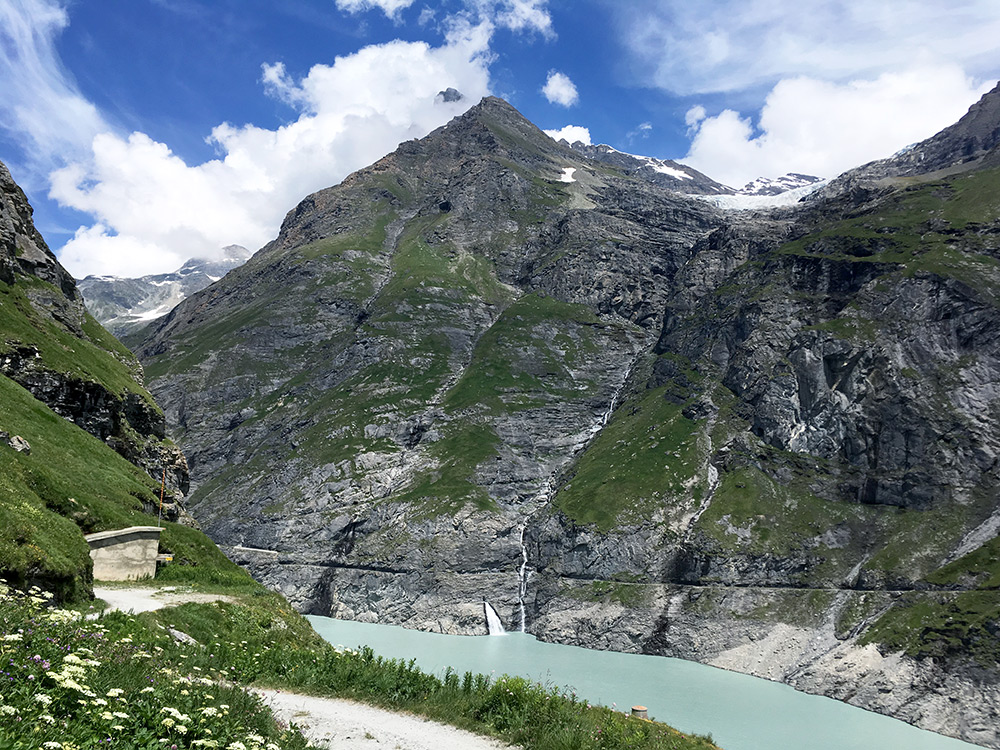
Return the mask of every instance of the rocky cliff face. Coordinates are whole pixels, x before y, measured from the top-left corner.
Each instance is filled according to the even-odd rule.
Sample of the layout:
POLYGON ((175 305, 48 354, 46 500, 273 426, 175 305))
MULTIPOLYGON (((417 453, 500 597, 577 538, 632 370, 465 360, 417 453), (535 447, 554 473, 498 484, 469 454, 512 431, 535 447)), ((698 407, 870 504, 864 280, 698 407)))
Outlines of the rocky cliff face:
POLYGON ((98 325, 86 310, 73 278, 62 268, 32 223, 32 208, 4 165, 0 164, 0 373, 18 383, 51 409, 107 443, 125 457, 160 480, 162 470, 167 470, 172 502, 167 510, 173 517, 181 512, 179 501, 188 490, 187 464, 179 449, 165 441, 165 425, 162 413, 143 386, 141 366, 130 352, 98 325))
POLYGON ((904 189, 855 182, 798 208, 728 213, 551 141, 504 102, 489 98, 450 124, 304 201, 287 215, 278 238, 220 282, 180 304, 139 348, 158 399, 192 463, 194 514, 233 557, 309 612, 453 632, 485 632, 481 601, 488 598, 509 626, 580 645, 684 656, 778 679, 992 746, 1000 746, 997 660, 1000 503, 998 496, 1000 209, 995 203, 1000 173, 979 162, 957 177, 914 179, 904 189), (942 697, 951 689, 973 697, 956 705, 942 697))

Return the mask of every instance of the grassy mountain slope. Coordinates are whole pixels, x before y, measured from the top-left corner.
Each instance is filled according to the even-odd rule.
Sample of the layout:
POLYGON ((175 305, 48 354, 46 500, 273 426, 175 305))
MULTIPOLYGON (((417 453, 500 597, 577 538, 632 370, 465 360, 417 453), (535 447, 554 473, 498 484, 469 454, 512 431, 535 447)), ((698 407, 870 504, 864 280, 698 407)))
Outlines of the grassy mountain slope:
MULTIPOLYGON (((169 475, 164 516, 169 521, 178 518, 178 503, 187 480, 187 465, 177 448, 164 439, 163 415, 142 383, 142 369, 133 355, 88 315, 72 280, 48 249, 31 220, 31 209, 22 191, 0 163, 0 432, 0 576, 17 586, 41 585, 68 601, 90 596, 92 567, 83 533, 153 523, 158 512, 161 469, 169 475), (27 441, 31 451, 19 452, 10 443, 14 435, 27 441)), ((249 582, 248 576, 226 559, 204 535, 193 529, 167 522, 162 547, 174 553, 178 562, 171 574, 184 578, 200 567, 199 576, 230 582, 249 582)))

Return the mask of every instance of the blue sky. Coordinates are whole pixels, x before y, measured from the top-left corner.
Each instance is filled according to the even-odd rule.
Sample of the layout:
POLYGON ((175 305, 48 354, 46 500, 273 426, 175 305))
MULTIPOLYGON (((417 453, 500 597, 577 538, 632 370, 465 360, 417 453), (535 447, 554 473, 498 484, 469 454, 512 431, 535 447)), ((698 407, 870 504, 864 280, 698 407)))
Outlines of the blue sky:
POLYGON ((932 0, 486 0, 0 0, 0 157, 29 194, 42 233, 72 274, 136 275, 173 270, 190 256, 210 256, 231 242, 256 249, 275 236, 283 215, 308 193, 333 184, 394 149, 401 140, 424 135, 488 94, 504 97, 541 128, 636 153, 681 160, 732 186, 793 170, 828 177, 922 139, 956 120, 1000 77, 1000 6, 993 0, 944 3, 932 0), (467 96, 457 104, 435 101, 435 93, 451 85, 467 96))

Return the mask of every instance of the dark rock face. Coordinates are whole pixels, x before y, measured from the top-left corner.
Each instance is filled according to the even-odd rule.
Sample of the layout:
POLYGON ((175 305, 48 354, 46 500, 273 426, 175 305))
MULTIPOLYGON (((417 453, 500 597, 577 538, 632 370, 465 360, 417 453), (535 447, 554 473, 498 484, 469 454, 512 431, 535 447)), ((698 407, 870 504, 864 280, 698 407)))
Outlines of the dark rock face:
POLYGON ((485 632, 481 599, 488 599, 508 626, 524 623, 539 637, 593 646, 682 656, 784 680, 980 742, 1000 744, 989 719, 999 708, 994 652, 998 622, 989 605, 999 519, 1000 277, 996 210, 975 198, 1000 186, 1000 173, 982 167, 943 181, 917 180, 906 189, 859 182, 795 209, 728 213, 652 183, 628 164, 593 159, 549 139, 504 102, 489 98, 449 124, 301 203, 287 215, 278 237, 224 279, 180 304, 138 347, 156 395, 193 466, 193 510, 213 538, 265 583, 280 589, 304 611, 451 632, 485 632), (977 697, 967 713, 934 697, 941 683, 977 697))
POLYGON ((80 326, 78 313, 79 299, 74 280, 60 265, 33 224, 31 208, 24 193, 12 178, 6 166, 0 161, 0 281, 12 285, 17 275, 33 276, 46 282, 63 294, 52 299, 52 315, 68 326, 80 326))
POLYGON ((32 210, 24 194, 11 177, 5 165, 0 163, 0 288, 3 306, 0 342, 0 374, 9 377, 58 414, 111 445, 121 454, 159 479, 162 466, 170 466, 169 487, 178 500, 189 490, 186 460, 177 448, 164 443, 165 429, 164 417, 142 385, 141 369, 136 360, 89 317, 73 279, 62 267, 32 223, 32 210), (79 365, 62 353, 75 346, 90 365, 79 365), (116 388, 101 375, 122 381, 116 388))

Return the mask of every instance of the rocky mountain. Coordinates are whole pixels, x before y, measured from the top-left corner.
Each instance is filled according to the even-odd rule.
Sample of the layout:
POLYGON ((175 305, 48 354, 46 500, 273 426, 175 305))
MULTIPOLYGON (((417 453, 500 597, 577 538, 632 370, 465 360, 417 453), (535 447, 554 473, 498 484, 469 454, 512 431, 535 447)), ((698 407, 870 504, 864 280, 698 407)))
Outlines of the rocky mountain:
MULTIPOLYGON (((234 558, 305 611, 448 632, 484 632, 482 600, 487 598, 506 623, 545 638, 594 647, 679 656, 766 676, 986 745, 1000 748, 1000 538, 1000 310, 1000 171, 984 161, 956 176, 915 176, 902 186, 860 191, 849 185, 792 208, 733 213, 657 185, 633 165, 596 159, 548 138, 503 101, 489 98, 438 130, 301 202, 286 217, 277 238, 222 280, 189 298, 147 333, 138 351, 173 431, 192 463, 194 514, 234 558)), ((995 90, 978 107, 996 106, 995 90)))
POLYGON ((83 533, 151 520, 141 512, 159 513, 160 482, 165 472, 166 484, 162 515, 166 520, 188 519, 181 504, 188 487, 188 468, 182 452, 165 437, 164 415, 144 386, 141 367, 133 355, 88 314, 73 278, 62 268, 32 223, 32 208, 4 165, 0 162, 0 577, 15 585, 39 584, 69 600, 90 594, 91 562, 83 533))
POLYGON ((77 288, 82 295, 88 309, 101 324, 118 337, 136 330, 150 321, 165 315, 182 300, 221 278, 229 271, 245 262, 250 256, 250 251, 239 245, 231 245, 224 248, 220 259, 190 259, 179 269, 171 273, 151 275, 135 278, 123 278, 111 276, 88 276, 77 283, 77 288))

